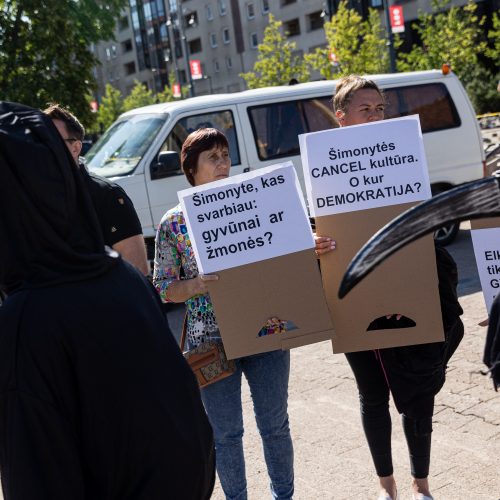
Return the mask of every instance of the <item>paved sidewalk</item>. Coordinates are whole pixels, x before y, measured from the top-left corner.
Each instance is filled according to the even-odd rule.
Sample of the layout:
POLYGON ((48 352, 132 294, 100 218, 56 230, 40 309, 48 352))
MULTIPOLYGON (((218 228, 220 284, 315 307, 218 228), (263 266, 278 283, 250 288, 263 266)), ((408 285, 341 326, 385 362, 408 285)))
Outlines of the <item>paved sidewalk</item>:
MULTIPOLYGON (((296 500, 376 500, 378 492, 376 478, 360 423, 357 392, 351 371, 343 355, 333 355, 329 341, 291 350, 292 360, 289 405, 290 421, 295 450, 296 500)), ((484 368, 481 361, 486 330, 476 324, 487 316, 482 295, 478 290, 477 278, 473 276, 475 265, 470 253, 459 250, 456 256, 463 280, 461 303, 464 310, 465 337, 450 363, 446 384, 436 399, 430 481, 432 491, 436 500, 500 500, 500 392, 495 393, 490 379, 477 373, 484 368)), ((249 500, 262 500, 270 497, 267 474, 246 381, 244 385, 245 450, 249 496, 249 500)), ((398 483, 401 500, 411 499, 409 461, 399 415, 393 411, 393 449, 396 479, 398 483)), ((218 483, 211 499, 220 500, 224 498, 218 483)), ((461 238, 469 238, 468 232, 462 231, 461 238)))

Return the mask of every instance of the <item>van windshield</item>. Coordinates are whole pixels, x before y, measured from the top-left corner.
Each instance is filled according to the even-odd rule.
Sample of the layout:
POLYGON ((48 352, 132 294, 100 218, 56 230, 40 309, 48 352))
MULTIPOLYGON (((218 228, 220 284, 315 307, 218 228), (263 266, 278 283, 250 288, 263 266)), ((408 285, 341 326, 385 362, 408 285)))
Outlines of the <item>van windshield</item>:
POLYGON ((84 160, 90 170, 104 177, 112 177, 128 175, 132 173, 168 118, 168 114, 142 114, 125 117, 114 123, 87 153, 84 160))

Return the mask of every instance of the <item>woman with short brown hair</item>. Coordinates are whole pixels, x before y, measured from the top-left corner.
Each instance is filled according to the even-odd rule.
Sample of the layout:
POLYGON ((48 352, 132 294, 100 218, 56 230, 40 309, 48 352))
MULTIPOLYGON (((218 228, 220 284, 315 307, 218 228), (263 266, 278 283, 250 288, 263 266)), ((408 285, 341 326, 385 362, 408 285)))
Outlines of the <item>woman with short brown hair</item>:
MULTIPOLYGON (((217 470, 222 487, 227 499, 246 500, 247 492, 242 437, 244 433, 241 394, 241 380, 243 373, 249 384, 258 428, 263 442, 264 454, 271 483, 272 497, 276 499, 291 499, 294 491, 293 450, 289 427, 287 408, 290 355, 289 351, 278 350, 236 359, 236 372, 228 377, 201 389, 202 400, 215 433, 217 470)), ((193 348, 208 340, 216 340, 222 342, 207 285, 208 280, 218 279, 216 275, 200 276, 196 264, 193 250, 181 208, 177 205, 166 213, 162 219, 157 232, 153 282, 164 302, 185 302, 187 311, 187 339, 188 349, 193 348)), ((198 186, 228 177, 231 163, 227 138, 215 128, 204 128, 191 133, 184 142, 181 153, 181 166, 191 185, 198 186)), ((271 323, 255 334, 272 334, 271 323)))

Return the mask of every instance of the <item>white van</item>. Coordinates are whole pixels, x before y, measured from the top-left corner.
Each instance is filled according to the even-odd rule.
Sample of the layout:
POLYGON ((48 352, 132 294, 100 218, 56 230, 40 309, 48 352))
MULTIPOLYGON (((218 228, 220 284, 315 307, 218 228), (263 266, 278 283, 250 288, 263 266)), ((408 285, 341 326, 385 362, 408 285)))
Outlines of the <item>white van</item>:
MULTIPOLYGON (((177 192, 189 185, 179 167, 179 153, 184 140, 190 132, 202 127, 215 127, 224 132, 229 141, 233 175, 288 160, 292 160, 302 182, 302 172, 298 139, 299 134, 337 127, 331 103, 336 81, 319 81, 290 86, 270 87, 230 94, 202 96, 171 103, 158 104, 137 109, 122 114, 85 156, 89 169, 120 184, 132 199, 142 224, 144 235, 151 251, 157 225, 165 212, 178 203, 177 192)), ((387 101, 386 118, 416 114, 420 117, 433 192, 437 193, 462 183, 483 177, 484 157, 480 131, 471 102, 457 77, 452 73, 444 75, 441 70, 368 76, 385 91, 387 101)), ((439 237, 446 244, 455 237, 458 226, 443 229, 439 237)))

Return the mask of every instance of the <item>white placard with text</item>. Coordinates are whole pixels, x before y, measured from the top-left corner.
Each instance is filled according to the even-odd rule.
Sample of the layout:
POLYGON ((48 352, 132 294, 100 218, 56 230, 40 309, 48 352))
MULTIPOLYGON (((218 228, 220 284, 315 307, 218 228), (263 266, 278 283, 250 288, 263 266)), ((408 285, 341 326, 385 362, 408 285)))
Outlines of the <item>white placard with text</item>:
POLYGON ((302 194, 295 170, 291 161, 185 190, 178 193, 200 273, 207 274, 300 251, 314 248, 314 241, 302 194))
POLYGON ((304 176, 311 215, 316 216, 323 216, 425 200, 429 198, 431 194, 427 165, 418 115, 412 116, 300 135, 299 139, 304 176))
POLYGON ((487 311, 490 312, 493 301, 500 290, 500 228, 481 229, 471 230, 471 234, 478 271, 487 311))

